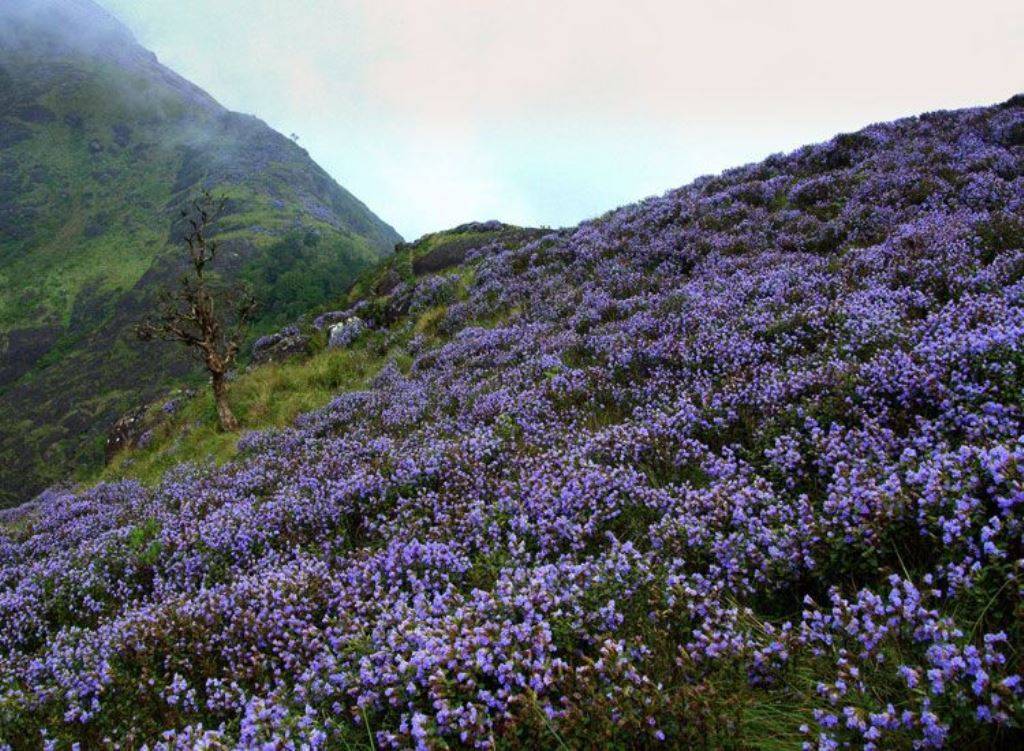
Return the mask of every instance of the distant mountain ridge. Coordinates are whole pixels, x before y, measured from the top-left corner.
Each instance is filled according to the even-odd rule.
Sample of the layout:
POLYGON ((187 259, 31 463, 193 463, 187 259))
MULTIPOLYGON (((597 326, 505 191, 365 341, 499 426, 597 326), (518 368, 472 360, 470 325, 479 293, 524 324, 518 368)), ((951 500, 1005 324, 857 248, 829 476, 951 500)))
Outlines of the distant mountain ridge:
MULTIPOLYGON (((149 305, 157 287, 178 275, 178 209, 200 190, 209 189, 229 199, 220 227, 223 272, 267 288, 282 283, 287 294, 304 305, 317 304, 344 290, 364 267, 389 253, 401 237, 319 167, 303 149, 256 118, 227 111, 206 92, 162 65, 116 18, 91 0, 6 0, 0 10, 0 506, 22 501, 75 466, 90 466, 101 459, 104 429, 124 410, 165 388, 168 382, 194 373, 173 348, 144 349, 130 339, 130 326, 149 305)), ((287 314, 276 301, 257 324, 257 329, 274 326, 287 314)))

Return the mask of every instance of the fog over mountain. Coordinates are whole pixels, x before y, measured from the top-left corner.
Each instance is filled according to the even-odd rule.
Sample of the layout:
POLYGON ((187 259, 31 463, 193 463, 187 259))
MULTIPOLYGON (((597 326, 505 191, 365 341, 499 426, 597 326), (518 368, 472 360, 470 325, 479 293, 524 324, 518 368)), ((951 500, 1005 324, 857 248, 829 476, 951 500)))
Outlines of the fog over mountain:
POLYGON ((220 226, 224 272, 262 288, 283 277, 290 286, 288 294, 271 299, 256 328, 284 319, 294 307, 311 306, 341 292, 363 266, 390 252, 400 236, 315 164, 303 149, 256 118, 229 112, 198 87, 162 65, 119 21, 92 0, 6 0, 0 10, 0 376, 0 504, 17 502, 75 468, 94 466, 102 457, 105 428, 122 412, 192 371, 172 349, 142 350, 128 333, 133 321, 149 306, 156 288, 177 275, 178 209, 200 190, 210 189, 230 199, 220 226))

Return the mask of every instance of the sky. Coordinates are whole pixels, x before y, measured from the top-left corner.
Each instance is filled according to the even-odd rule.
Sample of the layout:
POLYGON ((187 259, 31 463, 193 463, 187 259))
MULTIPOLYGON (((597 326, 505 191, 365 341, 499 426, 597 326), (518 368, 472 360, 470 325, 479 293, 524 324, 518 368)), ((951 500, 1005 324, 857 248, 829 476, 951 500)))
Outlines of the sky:
POLYGON ((1014 0, 628 0, 101 0, 166 64, 199 85, 230 109, 257 115, 284 134, 295 133, 317 163, 408 239, 467 221, 495 219, 531 226, 566 226, 719 171, 881 121, 932 110, 994 103, 1024 91, 1024 1, 1014 0))

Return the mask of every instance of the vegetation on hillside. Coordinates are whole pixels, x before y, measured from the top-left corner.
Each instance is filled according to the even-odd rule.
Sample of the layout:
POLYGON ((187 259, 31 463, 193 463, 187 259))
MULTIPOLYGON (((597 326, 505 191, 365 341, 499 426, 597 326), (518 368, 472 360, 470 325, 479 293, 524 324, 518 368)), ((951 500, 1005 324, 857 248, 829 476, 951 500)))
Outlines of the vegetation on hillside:
MULTIPOLYGON (((227 397, 243 431, 288 428, 299 415, 325 406, 341 393, 366 389, 383 366, 392 363, 406 373, 413 362, 415 348, 433 348, 450 339, 450 332, 439 331, 438 323, 447 311, 447 304, 466 300, 481 258, 466 261, 466 254, 521 246, 544 231, 501 225, 474 224, 471 232, 464 227, 432 234, 397 248, 395 255, 364 272, 339 298, 349 311, 362 303, 360 312, 370 322, 372 330, 344 349, 328 349, 327 327, 313 324, 328 308, 308 310, 297 325, 311 336, 309 356, 243 369, 227 386, 227 397), (400 268, 405 288, 445 286, 444 301, 419 301, 412 311, 412 300, 407 300, 401 313, 389 312, 389 304, 403 297, 403 290, 391 289, 387 294, 375 294, 383 279, 390 279, 392 270, 400 268), (460 261, 453 266, 439 269, 435 263, 429 263, 430 271, 418 261, 419 274, 412 270, 414 261, 437 257, 436 250, 458 248, 460 261)), ((203 390, 193 399, 170 396, 150 404, 143 424, 152 426, 141 448, 118 455, 103 471, 90 473, 87 482, 133 479, 150 486, 157 485, 166 471, 182 463, 220 465, 236 457, 239 436, 220 431, 212 392, 203 390)), ((496 326, 505 316, 484 316, 476 322, 482 326, 496 326)))
POLYGON ((254 329, 264 332, 295 316, 298 305, 317 306, 347 288, 361 270, 387 254, 400 237, 315 165, 303 149, 254 118, 226 111, 204 92, 160 65, 124 28, 89 0, 8 0, 0 5, 0 507, 28 499, 46 484, 62 480, 71 470, 93 470, 102 462, 106 430, 121 413, 196 375, 170 348, 145 349, 133 341, 131 324, 153 304, 156 290, 180 276, 178 208, 203 188, 229 197, 220 233, 225 276, 250 280, 269 302, 254 329), (314 240, 294 245, 293 236, 314 240))
POLYGON ((346 348, 252 370, 237 379, 230 393, 249 425, 287 420, 276 405, 331 399, 282 428, 250 431, 233 447, 213 444, 205 395, 183 408, 149 449, 122 456, 116 470, 129 478, 79 491, 55 490, 0 519, 0 740, 13 748, 141 748, 817 749, 1018 748, 1024 740, 1024 399, 1024 97, 996 107, 930 114, 867 129, 715 176, 567 230, 472 248, 458 265, 415 275, 416 250, 360 280, 350 311, 370 322, 346 348), (169 468, 193 446, 201 462, 169 468))

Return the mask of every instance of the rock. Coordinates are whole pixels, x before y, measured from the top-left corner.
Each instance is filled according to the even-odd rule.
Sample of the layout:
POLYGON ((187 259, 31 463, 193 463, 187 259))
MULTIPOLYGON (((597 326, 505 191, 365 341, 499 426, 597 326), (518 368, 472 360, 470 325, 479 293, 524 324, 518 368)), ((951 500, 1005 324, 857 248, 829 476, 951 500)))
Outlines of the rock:
POLYGON ((252 365, 260 365, 272 362, 280 362, 294 356, 307 354, 310 338, 302 333, 297 326, 290 326, 277 333, 259 338, 252 346, 252 365))
POLYGON ((123 450, 136 447, 139 441, 151 428, 147 421, 148 406, 144 405, 135 408, 125 414, 115 422, 108 432, 105 448, 105 455, 107 464, 119 453, 123 450))
POLYGON ((334 325, 345 321, 350 318, 361 316, 368 306, 367 301, 363 300, 357 303, 352 307, 343 311, 333 311, 324 313, 317 317, 313 322, 313 326, 318 330, 323 330, 328 329, 334 325))
POLYGON ((324 313, 315 318, 313 322, 313 327, 320 331, 328 329, 352 316, 352 313, 348 310, 343 311, 332 311, 324 313))
POLYGON ((464 262, 472 245, 465 243, 452 242, 443 244, 425 255, 414 259, 412 265, 414 274, 419 276, 429 273, 434 273, 455 266, 464 262))
POLYGON ((105 449, 105 457, 108 464, 119 452, 130 449, 143 449, 152 444, 158 428, 181 410, 185 403, 196 395, 196 391, 192 389, 175 390, 173 395, 166 396, 162 399, 136 407, 121 416, 108 431, 105 449))
POLYGON ((343 349, 349 346, 366 330, 367 326, 361 318, 357 317, 351 317, 345 321, 331 326, 328 347, 331 349, 343 349))

